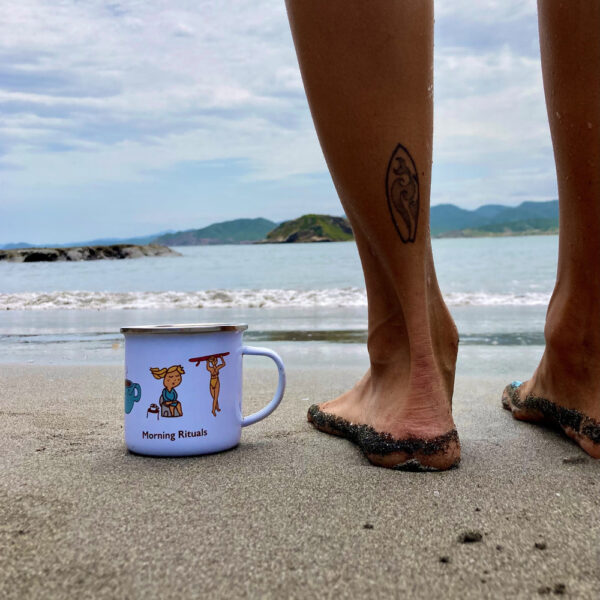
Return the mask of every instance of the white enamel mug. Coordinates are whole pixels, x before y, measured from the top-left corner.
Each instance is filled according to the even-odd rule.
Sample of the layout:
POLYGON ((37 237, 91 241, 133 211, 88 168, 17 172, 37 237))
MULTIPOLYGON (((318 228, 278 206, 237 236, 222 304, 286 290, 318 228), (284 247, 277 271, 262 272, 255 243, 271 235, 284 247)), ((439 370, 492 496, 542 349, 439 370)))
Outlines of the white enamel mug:
POLYGON ((156 456, 182 456, 212 453, 232 448, 240 442, 242 428, 257 422, 269 415, 280 404, 285 388, 285 373, 283 363, 277 354, 268 349, 242 345, 242 335, 247 325, 213 324, 168 325, 124 327, 120 330, 125 336, 125 440, 127 448, 134 453, 156 456), (269 356, 276 363, 279 374, 278 386, 273 398, 263 409, 247 417, 242 417, 242 358, 244 354, 269 356))

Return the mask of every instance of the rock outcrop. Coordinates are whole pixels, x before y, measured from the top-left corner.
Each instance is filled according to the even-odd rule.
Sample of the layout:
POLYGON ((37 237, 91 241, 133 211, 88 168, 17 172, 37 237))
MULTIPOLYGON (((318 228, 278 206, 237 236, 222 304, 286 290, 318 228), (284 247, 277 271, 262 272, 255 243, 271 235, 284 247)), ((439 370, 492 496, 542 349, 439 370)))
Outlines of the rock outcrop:
POLYGON ((123 244, 115 244, 114 245, 53 248, 38 248, 34 247, 5 250, 0 250, 0 261, 17 262, 43 262, 76 261, 110 259, 140 258, 146 256, 180 256, 180 254, 168 247, 156 244, 143 245, 123 244))
POLYGON ((261 243, 299 243, 322 242, 349 241, 353 239, 353 233, 347 218, 327 215, 308 214, 296 219, 284 222, 267 234, 266 239, 261 243))

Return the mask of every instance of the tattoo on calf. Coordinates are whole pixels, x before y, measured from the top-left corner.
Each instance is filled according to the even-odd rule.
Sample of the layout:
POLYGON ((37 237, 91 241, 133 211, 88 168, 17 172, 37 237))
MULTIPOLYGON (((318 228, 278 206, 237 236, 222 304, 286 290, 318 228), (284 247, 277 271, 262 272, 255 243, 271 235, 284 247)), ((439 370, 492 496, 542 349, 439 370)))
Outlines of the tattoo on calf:
POLYGON ((386 176, 386 192, 388 204, 394 225, 403 243, 414 242, 416 237, 420 204, 418 174, 414 161, 407 149, 398 143, 389 161, 386 176))

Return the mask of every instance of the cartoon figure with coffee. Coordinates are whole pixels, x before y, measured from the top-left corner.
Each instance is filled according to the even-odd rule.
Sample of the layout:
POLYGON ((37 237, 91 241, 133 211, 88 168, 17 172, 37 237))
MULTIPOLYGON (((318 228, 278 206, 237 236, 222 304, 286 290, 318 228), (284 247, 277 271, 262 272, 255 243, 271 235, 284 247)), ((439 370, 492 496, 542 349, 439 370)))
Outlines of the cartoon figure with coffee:
POLYGON ((206 369, 211 374, 209 387, 211 396, 213 397, 212 413, 216 418, 216 413, 221 411, 218 402, 219 393, 220 389, 219 372, 222 368, 226 366, 226 363, 222 355, 214 355, 207 358, 206 369))
POLYGON ((182 380, 182 375, 186 373, 181 365, 174 365, 167 368, 149 368, 155 379, 162 379, 164 387, 159 401, 161 409, 161 417, 179 417, 183 416, 181 404, 178 399, 178 395, 175 388, 181 384, 182 380))

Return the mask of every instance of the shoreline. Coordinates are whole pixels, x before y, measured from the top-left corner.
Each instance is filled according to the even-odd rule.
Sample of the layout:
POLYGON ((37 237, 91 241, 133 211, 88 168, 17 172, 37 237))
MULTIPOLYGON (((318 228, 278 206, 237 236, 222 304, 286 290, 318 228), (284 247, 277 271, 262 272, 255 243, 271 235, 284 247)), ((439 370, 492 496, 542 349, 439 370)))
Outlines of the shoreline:
MULTIPOLYGON (((306 421, 307 407, 345 391, 363 373, 360 367, 322 368, 288 367, 288 387, 283 402, 271 417, 243 431, 239 447, 219 454, 179 459, 154 459, 127 454, 123 440, 123 366, 40 366, 0 365, 1 516, 0 545, 4 563, 0 592, 4 598, 133 597, 191 598, 201 590, 215 598, 245 597, 284 598, 383 596, 429 598, 443 590, 446 597, 534 597, 543 589, 564 586, 568 597, 592 597, 600 584, 597 560, 600 532, 597 494, 600 465, 559 434, 516 421, 500 406, 504 378, 457 377, 454 411, 464 454, 459 469, 433 474, 397 472, 371 466, 352 443, 314 431, 306 421), (464 543, 468 532, 481 533, 481 542, 464 543)), ((274 391, 276 369, 248 368, 245 372, 244 414, 262 408, 274 391)))

